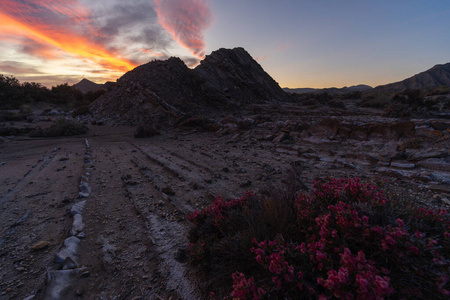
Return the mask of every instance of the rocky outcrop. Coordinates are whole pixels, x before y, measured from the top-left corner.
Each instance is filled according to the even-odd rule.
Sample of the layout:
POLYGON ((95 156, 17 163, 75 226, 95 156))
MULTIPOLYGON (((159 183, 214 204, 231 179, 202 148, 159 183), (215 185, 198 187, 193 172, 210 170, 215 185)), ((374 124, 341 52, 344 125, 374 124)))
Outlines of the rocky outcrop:
POLYGON ((224 98, 221 93, 207 86, 202 78, 186 66, 181 59, 173 57, 165 61, 153 61, 138 67, 122 76, 112 88, 91 105, 91 109, 97 116, 113 120, 117 123, 135 124, 145 122, 150 122, 159 124, 171 122, 181 117, 186 113, 206 105, 212 105, 224 98))
POLYGON ((213 52, 205 58, 195 70, 209 85, 218 90, 223 91, 231 99, 241 103, 269 102, 286 100, 287 95, 280 87, 276 81, 272 79, 254 59, 250 55, 247 51, 242 48, 236 48, 232 49, 220 49, 213 52))
POLYGON ((91 105, 91 109, 97 117, 111 119, 118 123, 135 124, 149 121, 156 124, 169 123, 174 124, 176 120, 187 114, 194 115, 208 107, 226 107, 244 104, 279 101, 287 99, 287 95, 280 87, 242 47, 233 49, 220 49, 205 58, 197 68, 189 69, 181 59, 173 57, 163 61, 153 61, 138 67, 122 76, 115 86, 111 86, 108 91, 91 105))

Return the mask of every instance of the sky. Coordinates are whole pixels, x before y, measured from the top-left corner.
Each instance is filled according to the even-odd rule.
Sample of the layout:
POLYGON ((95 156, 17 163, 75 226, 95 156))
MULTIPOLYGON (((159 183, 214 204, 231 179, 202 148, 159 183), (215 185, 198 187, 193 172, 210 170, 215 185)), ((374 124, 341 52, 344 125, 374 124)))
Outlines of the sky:
POLYGON ((126 72, 141 64, 174 56, 181 57, 189 67, 195 67, 203 57, 220 48, 244 47, 282 87, 298 88, 305 87, 317 88, 350 86, 360 84, 375 86, 403 80, 436 65, 450 62, 450 0, 444 0, 259 0, 15 0, 0 0, 0 74, 17 77, 21 82, 39 82, 48 87, 67 82, 73 84, 84 78, 100 83, 114 81, 126 72))

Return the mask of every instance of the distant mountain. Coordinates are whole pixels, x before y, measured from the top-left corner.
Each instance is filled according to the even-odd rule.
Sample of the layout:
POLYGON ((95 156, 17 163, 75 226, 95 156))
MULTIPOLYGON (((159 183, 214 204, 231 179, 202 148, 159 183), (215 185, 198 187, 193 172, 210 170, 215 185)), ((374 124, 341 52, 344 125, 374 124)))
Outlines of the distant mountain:
POLYGON ((445 64, 439 64, 426 71, 420 73, 413 76, 402 81, 384 85, 375 87, 376 91, 398 92, 407 89, 419 89, 432 88, 442 86, 450 86, 450 62, 445 64))
POLYGON ((343 94, 360 91, 365 91, 370 90, 373 88, 371 86, 367 85, 359 84, 361 85, 349 86, 351 87, 335 88, 336 87, 319 89, 315 88, 293 88, 295 89, 287 88, 283 88, 284 91, 290 93, 304 94, 305 93, 318 93, 327 92, 330 94, 343 94))
POLYGON ((79 90, 84 94, 89 92, 98 90, 104 88, 104 84, 98 84, 91 81, 87 79, 82 79, 81 81, 73 85, 73 87, 77 88, 79 90))
POLYGON ((122 76, 115 85, 109 86, 107 92, 91 104, 91 109, 97 116, 114 119, 118 122, 129 124, 143 122, 150 122, 154 123, 171 122, 188 114, 195 114, 212 107, 216 108, 233 106, 245 103, 268 102, 283 100, 289 97, 279 86, 243 48, 235 48, 233 49, 220 49, 210 54, 194 69, 189 69, 181 59, 173 57, 163 61, 153 61, 135 68, 122 76))

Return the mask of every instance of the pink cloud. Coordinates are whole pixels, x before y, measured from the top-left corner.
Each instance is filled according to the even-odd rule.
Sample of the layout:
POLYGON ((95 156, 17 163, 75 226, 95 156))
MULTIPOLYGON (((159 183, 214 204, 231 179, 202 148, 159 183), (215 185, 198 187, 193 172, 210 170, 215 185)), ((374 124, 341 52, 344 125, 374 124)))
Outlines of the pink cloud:
POLYGON ((204 31, 211 25, 212 15, 207 1, 203 0, 154 0, 158 16, 158 20, 160 24, 165 30, 171 34, 176 42, 187 49, 196 57, 202 59, 205 55, 205 47, 206 47, 203 35, 204 31))

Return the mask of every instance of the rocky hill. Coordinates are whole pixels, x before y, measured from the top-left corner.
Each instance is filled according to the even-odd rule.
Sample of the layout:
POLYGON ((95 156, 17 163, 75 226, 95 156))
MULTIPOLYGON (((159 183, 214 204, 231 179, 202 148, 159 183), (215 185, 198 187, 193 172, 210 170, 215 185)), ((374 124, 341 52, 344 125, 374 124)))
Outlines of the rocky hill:
POLYGON ((420 73, 413 76, 402 81, 385 85, 375 87, 376 91, 398 92, 407 89, 421 89, 432 88, 442 86, 450 86, 450 62, 445 64, 439 64, 426 71, 420 73))
POLYGON ((226 107, 241 103, 257 103, 284 100, 288 96, 279 86, 245 50, 241 48, 233 49, 220 49, 205 58, 197 68, 193 69, 188 68, 181 59, 173 57, 163 61, 153 61, 138 67, 122 76, 113 87, 91 105, 91 109, 98 117, 116 120, 121 123, 138 123, 150 120, 154 122, 173 121, 189 113, 196 113, 210 107, 226 107))
POLYGON ((281 101, 286 99, 286 94, 280 87, 276 81, 272 79, 254 59, 250 55, 244 48, 235 48, 233 49, 220 49, 213 52, 205 58, 195 70, 199 75, 205 79, 207 83, 216 89, 223 91, 232 99, 241 103, 281 101))
POLYGON ((82 79, 81 81, 73 85, 73 87, 74 87, 81 91, 83 94, 94 91, 104 88, 104 85, 95 83, 87 79, 82 79))

